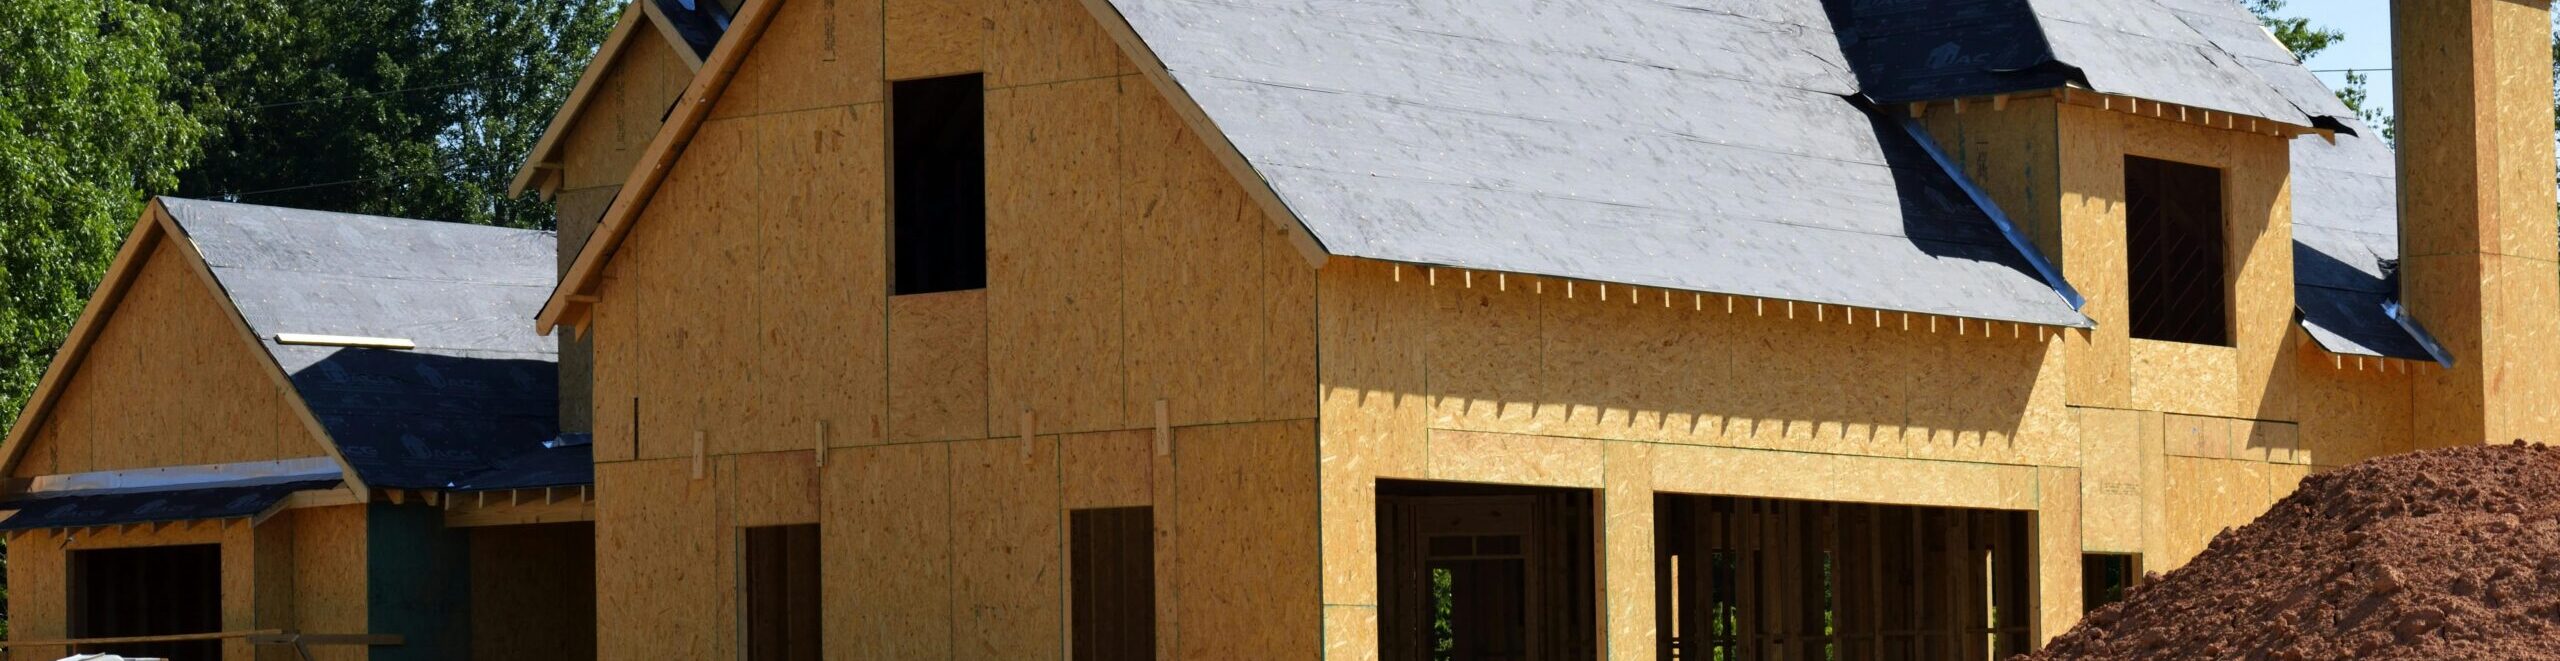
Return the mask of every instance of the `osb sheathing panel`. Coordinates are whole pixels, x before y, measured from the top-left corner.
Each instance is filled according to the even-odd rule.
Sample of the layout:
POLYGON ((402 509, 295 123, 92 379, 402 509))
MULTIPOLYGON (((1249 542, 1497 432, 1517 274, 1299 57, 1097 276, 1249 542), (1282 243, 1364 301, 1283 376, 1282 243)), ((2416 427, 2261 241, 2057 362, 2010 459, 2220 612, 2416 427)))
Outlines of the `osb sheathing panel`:
POLYGON ((1154 503, 1151 479, 1156 443, 1153 431, 1118 431, 1059 436, 1064 505, 1068 509, 1144 506, 1154 503))
MULTIPOLYGON (((185 522, 156 527, 111 528, 76 531, 42 531, 11 533, 8 538, 9 616, 10 638, 20 640, 62 639, 67 637, 68 552, 84 550, 198 544, 219 544, 223 574, 221 578, 221 624, 224 630, 248 630, 262 627, 258 605, 258 531, 243 520, 185 522)), ((60 647, 9 647, 8 658, 17 661, 45 661, 66 656, 68 650, 60 647)), ((223 660, 248 661, 257 658, 247 641, 234 639, 223 644, 223 660)), ((284 623, 274 623, 268 628, 283 628, 284 623)), ((270 606, 270 612, 282 612, 270 606)))
POLYGON ((1933 107, 1922 120, 1935 141, 2032 241, 2047 258, 2059 260, 2064 254, 2061 248, 2060 159, 2058 135, 2058 105, 2053 97, 2010 100, 2000 110, 1987 103, 1966 103, 1961 113, 1948 106, 1933 107))
POLYGON ((1108 78, 1043 86, 997 90, 987 93, 989 372, 989 430, 1015 430, 1024 411, 1032 411, 1041 434, 1119 428, 1124 416, 1124 393, 1120 232, 1125 228, 1115 172, 1120 154, 1116 126, 1123 86, 1148 89, 1137 82, 1108 78))
POLYGON ((2474 226, 2469 219, 2473 213, 2495 213, 2497 218, 2528 219, 2549 215, 2553 192, 2527 167, 2511 167, 2552 161, 2552 147, 2502 134, 2498 129, 2537 126, 2547 116, 2531 112, 2536 99, 2551 97, 2551 79, 2503 74, 2510 68, 2541 69, 2549 54, 2528 46, 2544 38, 2533 36, 2547 30, 2547 9, 2535 3, 2466 3, 2444 5, 2449 9, 2393 12, 2394 20, 2427 47, 2394 49, 2402 70, 2429 74, 2429 84, 2412 86, 2411 95, 2461 114, 2409 122, 2412 149, 2406 157, 2413 167, 2426 168, 2420 178, 2433 186, 2417 187, 2404 205, 2415 220, 2404 234, 2411 254, 2489 253, 2520 256, 2548 261, 2555 259, 2555 238, 2538 222, 2489 222, 2474 226), (2473 138, 2476 127, 2494 121, 2496 127, 2473 138), (2481 188, 2478 177, 2488 177, 2489 185, 2481 188))
MULTIPOLYGON (((1349 381, 1374 354, 1393 361, 1424 353, 1430 394, 1429 426, 1443 429, 2023 464, 2064 464, 2076 460, 2070 418, 2064 410, 2062 351, 2048 331, 1912 315, 1908 331, 1902 314, 1780 302, 1732 301, 1718 297, 1514 276, 1363 264, 1329 280, 1363 281, 1323 300, 1347 312, 1379 307, 1371 316, 1400 315, 1399 326, 1428 332, 1429 343, 1394 354, 1325 352, 1328 394, 1379 389, 1349 381)), ((1346 326, 1342 331, 1374 335, 1370 329, 1346 326)))
POLYGON ((2163 434, 2164 450, 2167 454, 2192 457, 2223 459, 2231 458, 2230 449, 2235 421, 2223 418, 2174 414, 2163 414, 2163 434))
POLYGON ((2069 630, 2082 613, 2083 595, 2081 560, 2085 510, 2080 498, 2083 489, 2081 471, 2069 468, 2039 467, 2039 497, 2034 519, 2037 548, 2035 561, 2037 594, 2040 607, 2035 617, 2036 640, 2040 644, 2069 630))
POLYGON ((2416 377, 2406 373, 2359 370, 2352 364, 2342 368, 2317 351, 2306 351, 2303 360, 2297 362, 2301 452, 2309 463, 2322 466, 2343 466, 2374 457, 2416 449, 2412 419, 2412 383, 2416 377))
POLYGON ((735 485, 735 520, 738 527, 753 527, 818 523, 821 519, 821 492, 814 450, 743 454, 721 458, 722 465, 732 472, 730 484, 735 485))
POLYGON ((2278 420, 2294 420, 2292 370, 2285 365, 2293 323, 2289 151, 2285 140, 2077 106, 2059 108, 2064 274, 2091 302, 2082 310, 2097 323, 2096 330, 2074 333, 2070 355, 2072 404, 2278 420), (2227 378, 2219 364, 2203 365, 2194 355, 2138 352, 2128 334, 2123 161, 2128 155, 2162 159, 2222 169, 2224 185, 2227 284, 2230 288, 2234 346, 2227 378), (2200 394, 2182 397, 2164 385, 2188 383, 2199 376, 2212 379, 2200 394), (2218 371, 2159 374, 2148 370, 2196 370, 2208 366, 2218 371))
POLYGON ((889 297, 888 411, 888 439, 893 442, 984 438, 988 436, 987 381, 987 291, 972 290, 889 297))
POLYGON ((694 479, 691 459, 600 463, 596 470, 596 547, 598 610, 597 626, 599 658, 713 658, 731 653, 735 644, 736 617, 734 556, 736 543, 721 472, 705 470, 703 479, 694 479))
POLYGON ((833 452, 824 472, 826 516, 821 523, 822 557, 859 560, 825 563, 823 595, 828 608, 825 638, 833 648, 859 659, 947 658, 953 654, 952 640, 957 614, 953 609, 953 477, 951 444, 935 443, 867 447, 833 452))
POLYGON ((2074 408, 2081 434, 2081 546, 2090 551, 2139 554, 2142 547, 2142 468, 2139 413, 2121 410, 2074 408))
POLYGON ((611 68, 593 87, 580 115, 574 119, 560 143, 563 172, 562 190, 573 190, 618 186, 624 183, 660 127, 664 117, 695 74, 682 60, 666 40, 646 33, 630 40, 611 68))
POLYGON ((1434 480, 1581 488, 1600 488, 1603 484, 1603 442, 1589 439, 1455 431, 1432 431, 1429 448, 1431 475, 1434 480))
POLYGON ((1297 421, 1196 427, 1177 430, 1179 552, 1184 560, 1172 576, 1180 602, 1177 659, 1308 658, 1317 655, 1322 628, 1320 604, 1317 476, 1306 469, 1316 462, 1313 421, 1297 421))
MULTIPOLYGON (((847 444, 880 438, 879 417, 884 397, 880 390, 886 281, 883 239, 884 152, 879 142, 886 115, 874 105, 763 117, 757 119, 757 169, 752 178, 723 181, 724 190, 755 189, 759 267, 752 294, 760 321, 757 336, 741 339, 761 348, 757 378, 758 418, 773 440, 759 449, 809 448, 820 421, 828 423, 831 444, 847 444)), ((723 445, 744 450, 755 444, 723 445)), ((739 264, 718 265, 735 271, 739 264)))
POLYGON ((2165 411, 2229 417, 2234 415, 2239 401, 2239 358, 2237 349, 2226 347, 2135 339, 2130 341, 2133 405, 2135 409, 2165 411))
POLYGON ((1648 661, 1657 659, 1657 600, 1645 597, 1657 589, 1655 534, 1652 445, 1637 443, 1605 443, 1606 486, 1601 498, 1603 519, 1602 542, 1604 552, 1600 570, 1605 579, 1602 601, 1607 658, 1617 661, 1648 661))
POLYGON ((883 98, 881 31, 882 9, 877 0, 792 0, 784 3, 741 64, 713 111, 715 119, 871 103, 883 98))
POLYGON ((985 69, 992 0, 886 0, 883 4, 886 68, 887 78, 901 80, 977 72, 985 69))
MULTIPOLYGON (((624 285, 625 278, 607 277, 598 290, 605 293, 590 309, 589 337, 615 336, 611 340, 593 341, 592 386, 592 454, 596 462, 625 461, 637 458, 638 398, 642 395, 640 377, 652 368, 638 359, 652 343, 635 323, 638 319, 633 311, 642 308, 647 293, 624 285)), ((631 259, 643 250, 637 241, 626 241, 620 249, 620 259, 631 259)), ((565 335, 579 332, 573 328, 561 333, 565 335)))
POLYGON ((620 189, 619 184, 559 192, 555 199, 555 214, 558 243, 556 253, 559 273, 565 274, 587 239, 591 236, 620 189))
POLYGON ((56 404, 36 430, 13 476, 22 478, 50 474, 302 458, 321 455, 325 448, 299 423, 269 371, 276 369, 261 347, 247 338, 213 289, 166 238, 150 254, 85 355, 61 387, 56 404))
POLYGON ((2165 482, 2168 529, 2160 557, 2145 557, 2145 571, 2165 571, 2181 566, 2204 548, 2223 529, 2244 525, 2264 512, 2273 501, 2271 483, 2276 466, 2251 461, 2191 458, 2172 456, 2166 458, 2165 482))
MULTIPOLYGON (((330 507, 294 509, 260 527, 274 526, 281 520, 290 524, 292 560, 289 572, 295 595, 294 630, 315 633, 368 633, 369 621, 367 514, 363 504, 330 507)), ((338 646, 318 646, 311 649, 313 661, 359 661, 367 657, 361 648, 338 646)))
POLYGON ((1323 607, 1324 619, 1324 646, 1322 659, 1326 661, 1377 661, 1381 648, 1377 607, 1373 605, 1337 605, 1329 604, 1323 607))
POLYGON ((1152 86, 1125 78, 1120 91, 1120 163, 1125 221, 1121 230, 1127 388, 1123 424, 1132 428, 1153 425, 1153 401, 1166 399, 1171 424, 1186 425, 1307 417, 1313 408, 1313 270, 1235 182, 1152 86))
POLYGON ((1320 310, 1323 394, 1321 409, 1321 474, 1324 544, 1323 603, 1373 606, 1376 602, 1375 483, 1380 478, 1427 478, 1428 411, 1424 400, 1427 323, 1409 310, 1427 303, 1429 290, 1392 283, 1388 265, 1364 260, 1335 259, 1320 274, 1320 310))
MULTIPOLYGON (((2495 442, 2518 439, 2542 442, 2560 442, 2553 430, 2560 425, 2560 415, 2550 403, 2560 400, 2560 374, 2554 374, 2560 363, 2555 347, 2560 340, 2560 270, 2549 260, 2512 256, 2484 257, 2484 272, 2493 273, 2491 284, 2499 299, 2496 311, 2489 316, 2495 343, 2482 357, 2499 361, 2491 369, 2488 390, 2492 396, 2488 418, 2495 433, 2484 440, 2495 442)), ((2525 219, 2543 216, 2518 211, 2506 218, 2525 219)), ((2508 225, 2527 228, 2548 226, 2544 223, 2516 222, 2508 225)), ((2538 250, 2547 252, 2552 239, 2545 235, 2538 250)), ((2542 209, 2551 207, 2550 194, 2541 195, 2542 209)), ((2527 182, 2511 184, 2523 188, 2533 185, 2527 182)), ((2541 151, 2546 157, 2552 152, 2547 146, 2541 151)))
POLYGON ((2036 467, 1680 445, 1655 445, 1653 487, 1658 491, 1705 495, 2012 510, 2034 510, 2039 496, 2036 467))
POLYGON ((952 484, 968 486, 952 490, 950 529, 952 581, 950 594, 952 649, 954 658, 1015 659, 1051 657, 1062 647, 1063 522, 1057 437, 1033 437, 1027 446, 1021 438, 949 443, 952 484))
MULTIPOLYGON (((834 446, 876 442, 881 432, 885 272, 881 271, 879 108, 839 108, 707 123, 643 215, 615 262, 621 273, 607 288, 599 325, 610 337, 600 350, 599 393, 626 390, 638 399, 639 458, 690 457, 697 431, 711 453, 778 451, 813 447, 822 421, 834 446)), ((627 415, 619 398, 600 394, 599 417, 627 415)), ((601 430, 622 431, 620 419, 600 423, 601 430)))

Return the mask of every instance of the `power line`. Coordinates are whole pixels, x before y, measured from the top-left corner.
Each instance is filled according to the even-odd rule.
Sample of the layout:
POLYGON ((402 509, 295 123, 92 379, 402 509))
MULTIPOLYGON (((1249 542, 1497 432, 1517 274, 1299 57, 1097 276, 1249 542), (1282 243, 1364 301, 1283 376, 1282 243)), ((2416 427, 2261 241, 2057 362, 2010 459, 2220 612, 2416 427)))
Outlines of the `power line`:
POLYGON ((316 97, 256 105, 249 108, 259 110, 323 102, 378 97, 422 91, 454 88, 475 85, 531 75, 527 73, 516 73, 473 80, 433 85, 417 86, 390 90, 350 94, 327 97, 316 97))

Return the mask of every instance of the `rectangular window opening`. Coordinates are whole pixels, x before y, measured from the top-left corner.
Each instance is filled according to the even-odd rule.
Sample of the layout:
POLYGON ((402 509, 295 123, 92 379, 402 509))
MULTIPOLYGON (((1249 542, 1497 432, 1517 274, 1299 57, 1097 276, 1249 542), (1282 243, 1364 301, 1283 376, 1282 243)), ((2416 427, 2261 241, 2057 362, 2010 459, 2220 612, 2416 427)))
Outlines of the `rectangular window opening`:
POLYGON ((2127 157, 2125 164, 2126 231, 2128 256, 2129 330, 2134 338, 2230 347, 2230 285, 2227 279, 2222 172, 2214 168, 2139 157, 2127 157))
POLYGON ((1153 658, 1155 654, 1155 598, 1152 511, 1148 506, 1073 510, 1070 514, 1071 641, 1073 661, 1153 658))
MULTIPOLYGON (((220 545, 204 544, 72 551, 69 556, 69 630, 71 638, 102 638, 216 633, 222 630, 220 545)), ((221 641, 202 640, 81 646, 73 652, 115 654, 128 657, 183 659, 212 659, 221 656, 221 641)))
POLYGON ((743 534, 745 656, 750 661, 815 661, 822 658, 821 568, 819 526, 812 524, 744 528, 743 534))
POLYGON ((2138 556, 2130 554, 2084 554, 2082 560, 2084 612, 2094 611, 2103 606, 2122 600, 2129 590, 2140 583, 2138 556))
POLYGON ((891 92, 892 295, 902 295, 983 289, 986 285, 984 108, 981 75, 971 74, 892 82, 891 92))

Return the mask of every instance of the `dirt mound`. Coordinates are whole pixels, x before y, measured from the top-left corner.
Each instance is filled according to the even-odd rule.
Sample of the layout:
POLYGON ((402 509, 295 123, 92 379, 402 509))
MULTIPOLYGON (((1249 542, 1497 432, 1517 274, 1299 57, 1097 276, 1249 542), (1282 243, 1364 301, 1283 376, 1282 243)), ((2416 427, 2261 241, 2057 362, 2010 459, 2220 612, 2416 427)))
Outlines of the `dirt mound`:
POLYGON ((2031 659, 2560 659, 2560 448, 2518 444, 2433 450, 2382 458, 2307 478, 2298 490, 2246 527, 2225 531, 2189 564, 2134 591, 2125 601, 2099 609, 2031 659))

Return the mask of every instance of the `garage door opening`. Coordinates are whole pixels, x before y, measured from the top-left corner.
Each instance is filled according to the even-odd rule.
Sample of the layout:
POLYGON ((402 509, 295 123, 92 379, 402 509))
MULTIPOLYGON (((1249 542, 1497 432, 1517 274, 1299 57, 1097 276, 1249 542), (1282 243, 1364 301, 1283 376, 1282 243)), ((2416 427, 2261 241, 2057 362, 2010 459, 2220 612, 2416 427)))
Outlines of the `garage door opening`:
MULTIPOLYGON (((218 544, 71 551, 69 555, 69 633, 75 639, 135 637, 217 633, 221 631, 221 556, 218 544)), ((180 641, 79 646, 74 652, 114 654, 129 657, 180 659, 220 659, 220 640, 180 641)))
POLYGON ((1423 482, 1382 481, 1378 488, 1380 607, 1383 658, 1387 661, 1533 661, 1594 658, 1597 653, 1595 596, 1596 574, 1593 499, 1588 491, 1423 482))
POLYGON ((1656 501, 1658 635, 1667 659, 1702 661, 1763 658, 1864 660, 2001 659, 2029 651, 2033 534, 2026 512, 1674 495, 1662 495, 1656 501))

